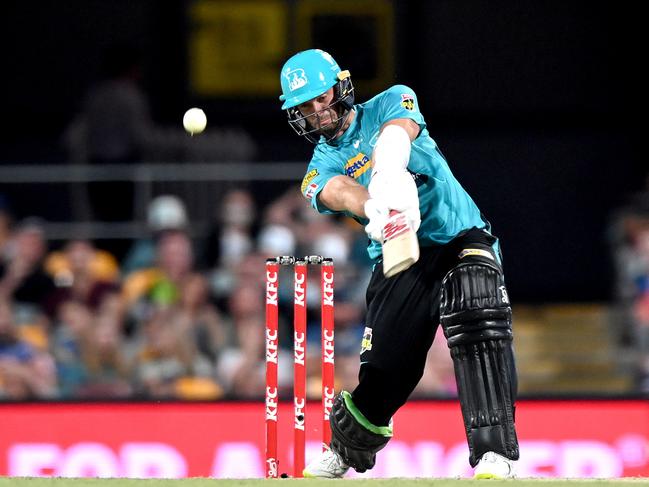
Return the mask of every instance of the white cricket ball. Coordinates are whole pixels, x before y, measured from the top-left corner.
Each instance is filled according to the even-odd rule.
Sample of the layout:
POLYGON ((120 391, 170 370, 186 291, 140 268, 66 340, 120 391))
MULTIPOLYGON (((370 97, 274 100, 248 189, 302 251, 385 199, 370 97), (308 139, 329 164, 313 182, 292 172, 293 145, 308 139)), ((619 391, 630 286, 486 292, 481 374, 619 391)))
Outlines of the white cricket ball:
POLYGON ((183 117, 183 125, 186 131, 191 134, 197 134, 201 133, 205 129, 207 122, 206 116, 203 110, 199 108, 194 107, 186 111, 183 117))

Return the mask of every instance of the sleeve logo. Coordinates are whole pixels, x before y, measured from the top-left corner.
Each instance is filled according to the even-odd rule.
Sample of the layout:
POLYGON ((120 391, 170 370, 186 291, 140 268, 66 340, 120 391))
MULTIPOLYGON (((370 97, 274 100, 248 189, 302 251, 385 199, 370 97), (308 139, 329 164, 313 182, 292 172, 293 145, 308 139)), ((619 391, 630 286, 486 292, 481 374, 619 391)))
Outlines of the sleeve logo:
MULTIPOLYGON (((309 186, 314 178, 319 175, 318 171, 317 169, 313 169, 307 173, 304 177, 301 184, 301 191, 306 197, 306 192, 309 186)), ((317 190, 317 186, 316 184, 316 188, 317 190)))
POLYGON ((307 199, 311 200, 317 189, 318 189, 319 185, 315 183, 310 183, 312 184, 309 184, 304 194, 307 199))
POLYGON ((413 95, 409 94, 401 94, 401 100, 400 105, 404 108, 410 111, 413 111, 415 107, 415 104, 413 95))

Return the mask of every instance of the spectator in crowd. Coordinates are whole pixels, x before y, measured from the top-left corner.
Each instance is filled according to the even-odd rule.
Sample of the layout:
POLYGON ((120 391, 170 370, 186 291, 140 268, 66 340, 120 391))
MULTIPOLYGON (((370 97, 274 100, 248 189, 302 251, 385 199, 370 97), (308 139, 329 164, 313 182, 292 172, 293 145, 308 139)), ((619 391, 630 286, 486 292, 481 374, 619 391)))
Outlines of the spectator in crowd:
POLYGON ((128 276, 124 283, 125 298, 130 305, 143 298, 158 305, 171 305, 177 303, 180 297, 180 289, 184 279, 191 275, 193 268, 193 251, 191 242, 188 235, 182 231, 169 231, 164 233, 157 242, 156 249, 156 266, 135 272, 128 276))
POLYGON ((245 264, 246 259, 255 252, 255 240, 258 233, 257 211, 252 195, 247 189, 235 188, 226 192, 221 202, 218 206, 214 221, 203 246, 202 263, 205 268, 210 269, 210 292, 219 305, 225 306, 231 290, 238 286, 237 275, 241 266, 245 264))
POLYGON ((85 367, 88 374, 88 381, 77 392, 76 396, 83 398, 123 398, 128 397, 132 394, 130 365, 123 347, 122 325, 114 316, 107 314, 96 314, 91 327, 88 332, 85 342, 86 349, 83 354, 85 367))
POLYGON ((448 352, 448 348, 445 343, 442 330, 438 329, 436 338, 428 353, 423 376, 413 393, 413 397, 418 397, 422 398, 439 396, 444 397, 457 397, 457 387, 455 379, 453 363, 448 352))
POLYGON ((57 315, 58 325, 52 333, 51 347, 56 361, 61 397, 81 399, 122 398, 128 397, 132 394, 131 381, 131 373, 126 353, 122 327, 115 314, 95 312, 82 302, 70 298, 59 306, 57 315))
POLYGON ((47 302, 47 310, 50 315, 54 315, 59 304, 64 301, 74 299, 86 304, 95 311, 106 293, 118 289, 119 268, 116 260, 110 253, 96 248, 89 240, 81 239, 74 239, 67 242, 63 250, 50 253, 45 262, 45 269, 54 280, 58 288, 51 294, 47 302))
POLYGON ((57 309, 57 325, 52 332, 51 349, 56 362, 60 395, 63 399, 76 398, 80 391, 90 380, 90 374, 86 367, 85 360, 85 355, 88 351, 87 342, 93 326, 93 312, 84 304, 71 299, 60 304, 57 309))
POLYGON ((209 358, 214 364, 218 359, 220 352, 233 338, 233 333, 228 325, 220 315, 216 308, 209 300, 209 287, 206 279, 201 274, 192 274, 182 282, 180 300, 178 306, 174 307, 172 320, 178 325, 181 340, 196 343, 200 353, 209 358))
POLYGON ((48 299, 56 287, 54 282, 44 269, 43 263, 47 250, 47 245, 42 224, 39 219, 29 218, 20 223, 13 236, 4 260, 0 264, 0 298, 15 303, 15 311, 21 314, 20 322, 27 321, 35 321, 41 313, 48 299))
POLYGON ((174 231, 188 231, 188 217, 185 204, 179 197, 169 194, 163 194, 152 199, 147 208, 147 228, 150 233, 147 237, 136 240, 129 250, 121 265, 122 275, 128 275, 134 271, 151 267, 155 264, 156 244, 165 232, 174 231))
POLYGON ((636 366, 637 384, 638 389, 644 392, 649 391, 649 214, 635 213, 630 213, 623 216, 618 223, 617 244, 615 248, 615 255, 618 274, 617 279, 617 294, 620 305, 623 324, 623 331, 627 333, 626 341, 637 351, 638 359, 636 366))
POLYGON ((201 259, 202 265, 208 268, 235 266, 240 259, 254 249, 254 239, 257 232, 257 211, 252 195, 248 190, 241 188, 237 188, 226 191, 221 201, 217 206, 213 221, 211 225, 204 243, 201 259))
POLYGON ((20 337, 19 327, 15 324, 10 303, 5 299, 0 299, 0 398, 15 400, 44 399, 50 399, 57 396, 56 371, 54 361, 50 354, 33 346, 28 342, 20 337))
POLYGON ((215 399, 221 396, 222 390, 214 377, 214 369, 209 359, 200 353, 194 341, 185 339, 181 327, 173 318, 171 309, 155 306, 151 310, 151 314, 144 324, 140 344, 135 357, 135 378, 139 393, 151 398, 186 398, 215 399))
MULTIPOLYGON (((237 341, 223 351, 217 365, 217 373, 229 396, 240 398, 257 398, 261 396, 264 390, 265 376, 264 347, 265 343, 264 328, 264 312, 263 287, 252 284, 245 284, 233 290, 229 303, 228 312, 232 319, 237 341)), ((278 383, 282 393, 286 393, 292 385, 291 369, 287 366, 291 363, 291 355, 286 350, 281 350, 279 357, 279 374, 278 383)))
MULTIPOLYGON (((140 55, 134 45, 116 44, 109 47, 104 54, 101 80, 89 88, 85 96, 81 110, 68 127, 64 135, 64 141, 67 147, 70 161, 74 163, 107 164, 126 164, 145 160, 147 151, 164 140, 156 136, 155 125, 151 117, 149 103, 141 85, 142 72, 140 55)), ((75 207, 85 205, 79 216, 87 220, 131 220, 133 215, 134 184, 122 181, 88 183, 85 194, 76 195, 75 207)))

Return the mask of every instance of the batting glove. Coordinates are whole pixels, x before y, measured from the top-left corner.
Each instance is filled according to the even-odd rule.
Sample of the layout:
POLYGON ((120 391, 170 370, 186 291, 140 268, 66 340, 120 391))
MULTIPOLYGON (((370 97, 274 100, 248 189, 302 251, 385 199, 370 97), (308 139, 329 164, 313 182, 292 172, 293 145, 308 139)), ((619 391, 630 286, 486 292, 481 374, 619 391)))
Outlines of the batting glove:
POLYGON ((419 201, 416 183, 409 172, 405 171, 383 171, 385 172, 376 173, 372 178, 368 187, 370 198, 380 201, 382 207, 388 209, 388 215, 390 210, 394 210, 405 213, 407 219, 412 228, 417 231, 421 222, 421 217, 419 207, 419 201))

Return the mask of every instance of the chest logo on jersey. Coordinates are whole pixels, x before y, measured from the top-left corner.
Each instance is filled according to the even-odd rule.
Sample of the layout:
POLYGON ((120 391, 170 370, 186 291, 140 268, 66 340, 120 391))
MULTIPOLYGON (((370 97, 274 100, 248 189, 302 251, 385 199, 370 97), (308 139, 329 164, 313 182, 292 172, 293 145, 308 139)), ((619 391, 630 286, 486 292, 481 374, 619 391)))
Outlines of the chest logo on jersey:
POLYGON ((371 166, 371 162, 368 156, 362 153, 360 153, 352 158, 348 160, 345 166, 345 171, 346 175, 355 179, 356 179, 366 172, 371 166))
POLYGON ((414 111, 415 104, 413 95, 409 94, 401 94, 401 100, 400 105, 404 108, 410 111, 414 111))
MULTIPOLYGON (((313 169, 307 173, 304 177, 301 184, 301 192, 306 195, 306 190, 307 190, 312 180, 319 174, 317 169, 313 169)), ((317 185, 316 188, 317 190, 317 185)))

